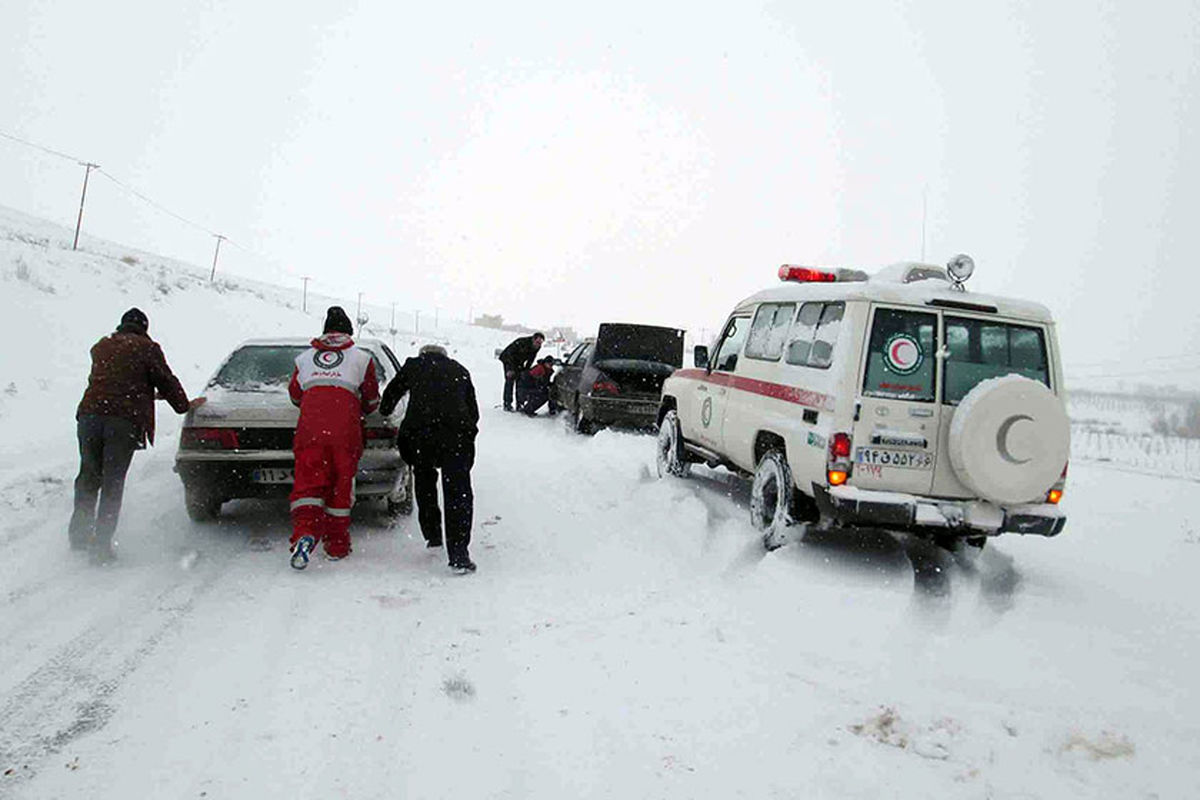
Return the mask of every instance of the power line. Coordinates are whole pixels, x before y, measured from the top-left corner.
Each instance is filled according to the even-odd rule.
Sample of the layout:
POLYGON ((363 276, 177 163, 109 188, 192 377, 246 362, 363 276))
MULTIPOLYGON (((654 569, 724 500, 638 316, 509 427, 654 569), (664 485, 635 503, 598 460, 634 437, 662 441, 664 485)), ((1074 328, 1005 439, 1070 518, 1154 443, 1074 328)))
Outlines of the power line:
POLYGON ((168 209, 131 186, 118 179, 103 169, 97 167, 96 171, 121 188, 145 202, 161 212, 170 216, 183 223, 199 230, 212 236, 219 236, 216 232, 200 224, 186 218, 168 209))
POLYGON ((8 139, 34 148, 54 156, 82 164, 86 163, 84 159, 80 159, 75 157, 33 142, 29 141, 0 130, 0 137, 8 139))

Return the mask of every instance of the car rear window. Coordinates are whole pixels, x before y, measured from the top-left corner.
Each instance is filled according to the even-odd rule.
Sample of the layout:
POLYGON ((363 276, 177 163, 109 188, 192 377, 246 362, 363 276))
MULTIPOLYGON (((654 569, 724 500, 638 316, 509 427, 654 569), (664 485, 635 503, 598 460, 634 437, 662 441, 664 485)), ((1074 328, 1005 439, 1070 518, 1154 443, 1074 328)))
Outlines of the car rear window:
POLYGON ((864 394, 869 396, 911 401, 932 402, 935 396, 935 380, 937 316, 933 314, 893 309, 876 308, 870 341, 864 383, 864 394))
POLYGON ((222 367, 210 385, 228 388, 251 389, 257 387, 268 387, 287 384, 294 370, 296 357, 307 348, 303 346, 266 346, 253 345, 239 348, 233 353, 222 367))
POLYGON ((958 404, 968 392, 982 381, 1011 374, 1017 374, 1050 386, 1044 334, 1040 328, 1011 324, 989 320, 947 316, 944 321, 948 354, 945 363, 944 392, 943 403, 958 404))
MULTIPOLYGON (((308 347, 296 345, 252 345, 239 348, 232 354, 209 385, 247 390, 283 387, 289 382, 295 367, 295 359, 308 347)), ((382 389, 390 377, 390 372, 376 353, 365 347, 370 354, 375 365, 377 381, 382 389)))
POLYGON ((683 364, 683 330, 651 326, 620 324, 604 324, 600 326, 595 346, 594 360, 636 360, 662 363, 678 368, 683 364))

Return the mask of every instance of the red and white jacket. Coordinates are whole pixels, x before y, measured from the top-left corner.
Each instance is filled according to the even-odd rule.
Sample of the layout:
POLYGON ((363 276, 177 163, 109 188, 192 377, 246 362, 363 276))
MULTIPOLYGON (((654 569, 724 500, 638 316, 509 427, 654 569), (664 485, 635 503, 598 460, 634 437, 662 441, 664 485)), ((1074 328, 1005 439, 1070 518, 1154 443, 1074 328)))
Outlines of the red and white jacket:
POLYGON ((379 387, 373 360, 369 352, 355 345, 351 337, 341 333, 330 333, 312 341, 312 347, 297 357, 289 391, 292 402, 301 408, 294 448, 342 443, 362 448, 362 417, 377 409, 380 401, 379 387))

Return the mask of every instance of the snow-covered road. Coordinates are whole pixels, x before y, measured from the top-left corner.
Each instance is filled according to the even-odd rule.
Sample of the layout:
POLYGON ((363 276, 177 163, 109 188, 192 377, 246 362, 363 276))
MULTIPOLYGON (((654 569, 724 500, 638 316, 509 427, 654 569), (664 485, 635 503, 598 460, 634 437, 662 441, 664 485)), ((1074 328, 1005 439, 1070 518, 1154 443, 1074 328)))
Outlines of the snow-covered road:
POLYGON ((0 599, 0 748, 1 790, 14 797, 281 797, 1112 796, 1188 796, 1200 772, 1196 659, 1200 652, 1193 588, 1200 538, 1193 526, 1196 484, 1087 467, 1073 470, 1069 531, 1057 540, 1005 538, 971 565, 887 536, 824 535, 765 556, 748 524, 742 483, 714 472, 687 482, 651 479, 649 438, 609 433, 581 439, 549 419, 529 420, 486 410, 477 469, 476 576, 455 579, 423 545, 413 519, 389 529, 374 509, 358 508, 354 557, 296 573, 286 567, 286 507, 277 503, 233 504, 219 527, 189 523, 167 445, 138 457, 122 523, 120 564, 97 571, 65 550, 66 490, 50 494, 26 529, 8 535, 0 599))
MULTIPOLYGON (((496 411, 500 373, 492 354, 505 335, 445 322, 438 336, 473 371, 484 409, 476 470, 475 576, 452 578, 408 518, 392 529, 369 507, 356 508, 354 556, 297 573, 287 567, 285 503, 231 503, 216 527, 190 523, 172 465, 179 419, 161 410, 159 446, 135 457, 119 532, 120 561, 100 570, 68 551, 65 532, 76 457, 71 415, 87 377, 87 348, 134 303, 150 312, 152 331, 191 393, 242 337, 310 332, 320 320, 299 310, 298 291, 198 275, 183 265, 93 240, 71 253, 70 232, 0 209, 0 301, 9 330, 37 335, 37 346, 6 348, 0 405, 0 798, 433 798, 696 797, 1187 798, 1200 796, 1200 625, 1196 614, 1200 542, 1200 484, 1169 475, 1073 462, 1064 507, 1071 521, 1058 539, 1003 537, 973 562, 884 534, 823 534, 766 555, 749 525, 745 483, 719 472, 661 482, 652 478, 653 440, 609 432, 580 438, 550 419, 530 420, 496 411)), ((402 333, 395 346, 402 358, 428 339, 402 333)))

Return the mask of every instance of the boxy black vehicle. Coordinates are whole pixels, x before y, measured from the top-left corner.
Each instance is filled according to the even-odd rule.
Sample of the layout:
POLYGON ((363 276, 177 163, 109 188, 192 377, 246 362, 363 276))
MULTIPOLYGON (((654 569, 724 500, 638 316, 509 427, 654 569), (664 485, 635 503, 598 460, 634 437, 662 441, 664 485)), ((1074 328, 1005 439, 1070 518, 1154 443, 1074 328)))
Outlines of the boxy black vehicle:
POLYGON ((683 363, 684 331, 676 328, 624 323, 607 323, 600 326, 597 336, 580 344, 570 353, 552 384, 552 392, 558 404, 570 413, 576 430, 587 434, 599 427, 612 426, 655 429, 663 382, 683 363))

